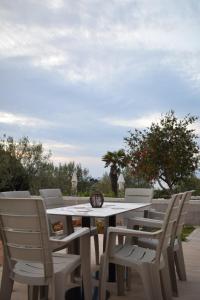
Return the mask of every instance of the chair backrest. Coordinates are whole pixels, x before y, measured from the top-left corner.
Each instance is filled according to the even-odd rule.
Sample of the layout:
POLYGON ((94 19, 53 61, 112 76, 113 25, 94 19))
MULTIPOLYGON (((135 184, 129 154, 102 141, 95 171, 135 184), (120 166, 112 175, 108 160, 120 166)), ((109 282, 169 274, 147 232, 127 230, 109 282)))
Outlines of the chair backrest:
POLYGON ((5 191, 7 192, 2 192, 0 193, 0 197, 4 197, 17 198, 31 198, 31 195, 29 191, 5 191))
POLYGON ((43 202, 41 198, 12 198, 0 197, 0 228, 5 254, 8 259, 10 271, 16 262, 24 261, 41 263, 43 266, 45 278, 52 277, 53 271, 52 258, 49 243, 49 233, 46 213, 43 202))
POLYGON ((192 193, 194 191, 188 191, 183 193, 181 198, 179 207, 178 212, 177 219, 173 233, 174 233, 171 240, 171 244, 173 245, 176 238, 176 237, 180 238, 184 224, 185 224, 185 218, 188 210, 189 200, 191 199, 192 193))
POLYGON ((125 202, 129 202, 140 203, 138 202, 145 203, 150 203, 152 202, 153 194, 153 188, 126 188, 125 191, 125 202))
POLYGON ((64 206, 64 203, 62 195, 61 190, 57 188, 58 189, 40 189, 39 192, 42 198, 44 199, 46 208, 48 209, 53 208, 64 206))
MULTIPOLYGON (((40 189, 39 191, 42 198, 43 198, 46 209, 48 209, 65 206, 63 199, 62 194, 60 189, 40 189)), ((67 234, 68 230, 67 228, 66 217, 64 216, 49 215, 48 217, 50 229, 51 233, 54 233, 53 226, 53 225, 57 223, 61 223, 63 227, 65 233, 67 234)))
POLYGON ((183 194, 174 194, 170 200, 167 208, 163 222, 162 229, 162 234, 160 238, 157 246, 156 259, 158 261, 160 260, 161 254, 165 252, 166 251, 170 241, 171 241, 172 236, 174 227, 176 223, 177 219, 178 212, 182 195, 183 194))

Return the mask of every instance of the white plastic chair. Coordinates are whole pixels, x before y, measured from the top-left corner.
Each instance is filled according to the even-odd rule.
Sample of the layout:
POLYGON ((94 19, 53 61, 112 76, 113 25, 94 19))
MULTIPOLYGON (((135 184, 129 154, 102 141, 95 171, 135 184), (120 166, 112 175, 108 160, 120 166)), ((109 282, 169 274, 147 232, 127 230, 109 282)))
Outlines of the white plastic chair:
MULTIPOLYGON (((77 267, 81 266, 82 270, 82 274, 84 291, 84 295, 86 299, 91 300, 92 298, 91 292, 90 257, 90 238, 89 229, 83 228, 76 232, 61 240, 52 240, 49 236, 49 231, 45 207, 41 198, 6 198, 0 198, 0 230, 2 238, 4 250, 4 267, 6 271, 3 274, 1 284, 0 299, 5 300, 10 300, 14 281, 31 286, 49 286, 49 300, 64 300, 67 283, 67 276, 71 274, 77 267), (53 253, 52 252, 54 242, 66 245, 78 238, 80 239, 81 249, 81 255, 53 253)), ((38 299, 38 294, 36 294, 34 299, 38 299)))
MULTIPOLYGON (((40 189, 39 191, 42 198, 44 199, 45 205, 47 209, 65 206, 62 194, 60 189, 40 189)), ((99 265, 99 245, 98 232, 96 227, 95 226, 91 226, 90 229, 90 235, 94 237, 95 254, 96 258, 96 264, 99 265)), ((68 234, 68 227, 71 225, 66 223, 66 217, 64 216, 49 216, 49 218, 50 224, 61 221, 63 223, 64 227, 64 233, 65 235, 68 234)), ((79 229, 80 227, 76 228, 79 229)), ((52 227, 51 225, 49 226, 52 227)))
MULTIPOLYGON (((126 188, 125 191, 125 196, 124 201, 130 203, 147 203, 151 204, 152 203, 153 193, 153 188, 126 188)), ((126 224, 127 222, 127 220, 131 217, 136 216, 140 217, 139 216, 143 217, 144 213, 144 209, 140 209, 142 210, 137 210, 137 212, 131 212, 127 214, 126 215, 124 219, 125 221, 126 224)))
POLYGON ((169 275, 167 267, 165 263, 165 257, 166 255, 168 242, 177 216, 178 206, 180 199, 180 195, 173 195, 172 199, 170 200, 163 224, 161 229, 155 232, 147 232, 129 229, 110 227, 108 230, 106 248, 106 252, 101 256, 102 262, 100 273, 100 300, 105 300, 106 288, 106 283, 109 263, 113 263, 117 265, 118 295, 123 294, 124 286, 124 267, 133 268, 140 274, 143 284, 146 300, 160 300, 164 299, 171 300, 171 291, 169 275), (123 235, 121 236, 140 238, 140 237, 153 238, 157 238, 159 242, 155 250, 150 249, 127 243, 116 245, 116 235, 123 235))
MULTIPOLYGON (((181 237, 182 230, 185 223, 185 217, 187 213, 189 202, 193 191, 189 191, 182 194, 180 199, 178 211, 177 218, 172 234, 171 238, 169 242, 167 251, 168 253, 168 262, 169 266, 171 283, 173 294, 174 296, 178 296, 178 290, 176 276, 176 270, 180 280, 185 281, 186 279, 186 274, 184 258, 181 237)), ((149 227, 154 228, 159 228, 162 226, 165 213, 161 212, 154 211, 150 211, 148 217, 149 218, 134 218, 129 220, 128 228, 134 228, 134 226, 145 226, 145 228, 149 227)), ((138 245, 151 248, 151 249, 155 249, 159 241, 155 239, 149 239, 140 238, 138 241, 138 245)))
MULTIPOLYGON (((126 188, 125 191, 125 196, 124 201, 128 203, 147 203, 151 204, 152 203, 153 193, 153 188, 126 188)), ((123 217, 123 225, 119 227, 126 228, 130 218, 138 217, 142 217, 145 215, 147 215, 148 211, 145 209, 139 209, 138 211, 125 213, 123 217)), ((119 243, 123 243, 123 236, 118 236, 119 243)))

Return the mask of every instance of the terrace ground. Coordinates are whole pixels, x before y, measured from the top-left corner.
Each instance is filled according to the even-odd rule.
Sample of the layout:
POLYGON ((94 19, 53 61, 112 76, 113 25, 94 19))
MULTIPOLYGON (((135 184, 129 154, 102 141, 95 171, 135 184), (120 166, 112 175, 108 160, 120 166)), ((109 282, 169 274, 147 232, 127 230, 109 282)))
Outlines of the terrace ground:
MULTIPOLYGON (((188 277, 186 282, 182 282, 178 281, 179 293, 179 297, 173 299, 182 300, 199 300, 200 290, 200 261, 199 257, 200 251, 200 228, 196 228, 189 236, 186 242, 183 242, 183 246, 187 273, 187 277, 188 277)), ((146 300, 143 291, 142 284, 139 278, 136 273, 133 273, 132 288, 130 292, 127 292, 125 296, 119 296, 121 297, 116 296, 115 292, 112 292, 111 295, 110 300, 130 300, 134 299, 139 300, 146 300)), ((12 296, 12 300, 27 300, 27 291, 26 286, 16 283, 14 286, 14 290, 12 296)), ((92 264, 94 267, 94 256, 92 255, 92 264)), ((2 267, 0 267, 0 278, 2 271, 2 267)), ((93 244, 92 246, 92 254, 94 253, 93 244)))

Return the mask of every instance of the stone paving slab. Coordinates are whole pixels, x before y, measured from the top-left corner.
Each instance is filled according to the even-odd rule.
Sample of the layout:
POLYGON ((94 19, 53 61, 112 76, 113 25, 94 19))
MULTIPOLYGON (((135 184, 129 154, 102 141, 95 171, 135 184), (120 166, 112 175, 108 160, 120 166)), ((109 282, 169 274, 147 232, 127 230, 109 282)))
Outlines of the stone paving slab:
MULTIPOLYGON (((179 297, 177 298, 174 297, 173 299, 182 300, 200 300, 200 228, 198 228, 188 237, 188 241, 183 242, 183 247, 186 265, 187 277, 188 277, 186 282, 182 282, 178 281, 179 297)), ((144 295, 141 281, 137 273, 134 272, 132 276, 132 288, 130 292, 127 292, 125 296, 117 296, 113 293, 109 300, 134 300, 132 299, 141 300, 146 300, 144 295)), ((27 290, 26 286, 16 283, 14 286, 14 290, 12 296, 12 300, 27 300, 27 290)), ((95 259, 93 254, 92 257, 92 264, 94 264, 95 259)), ((92 249, 93 249, 92 253, 94 254, 94 249, 92 243, 92 249)), ((1 273, 2 267, 0 267, 0 277, 1 273)))

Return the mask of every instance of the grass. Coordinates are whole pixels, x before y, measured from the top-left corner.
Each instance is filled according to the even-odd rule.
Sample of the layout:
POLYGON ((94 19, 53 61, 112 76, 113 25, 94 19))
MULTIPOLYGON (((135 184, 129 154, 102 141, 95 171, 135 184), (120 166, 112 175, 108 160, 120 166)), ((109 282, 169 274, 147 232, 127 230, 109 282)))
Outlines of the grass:
POLYGON ((183 230, 182 231, 181 237, 182 241, 186 241, 187 236, 196 228, 192 226, 184 226, 183 230))

